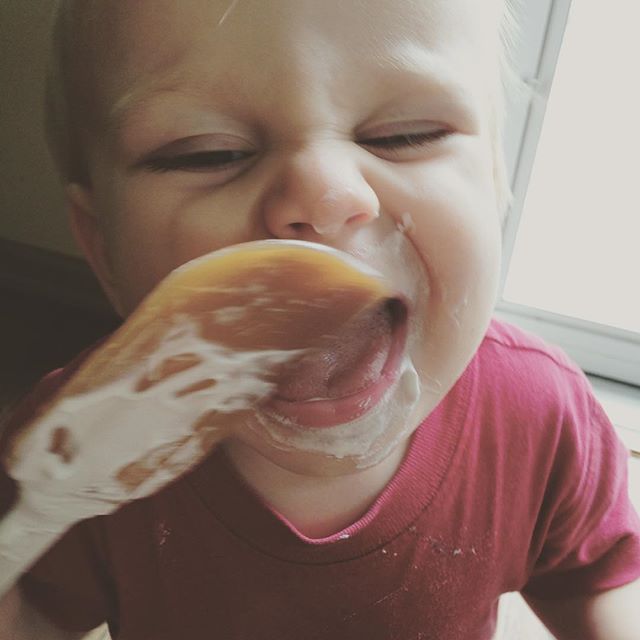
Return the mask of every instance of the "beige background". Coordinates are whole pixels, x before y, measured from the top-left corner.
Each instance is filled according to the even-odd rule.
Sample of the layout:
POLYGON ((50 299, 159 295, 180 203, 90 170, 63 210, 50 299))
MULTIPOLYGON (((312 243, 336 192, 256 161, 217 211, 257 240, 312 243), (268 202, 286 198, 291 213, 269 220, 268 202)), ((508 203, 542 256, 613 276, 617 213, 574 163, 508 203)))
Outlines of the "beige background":
POLYGON ((45 145, 42 123, 42 91, 44 70, 48 53, 50 20, 54 0, 0 0, 0 237, 69 254, 78 255, 67 227, 61 188, 45 145))

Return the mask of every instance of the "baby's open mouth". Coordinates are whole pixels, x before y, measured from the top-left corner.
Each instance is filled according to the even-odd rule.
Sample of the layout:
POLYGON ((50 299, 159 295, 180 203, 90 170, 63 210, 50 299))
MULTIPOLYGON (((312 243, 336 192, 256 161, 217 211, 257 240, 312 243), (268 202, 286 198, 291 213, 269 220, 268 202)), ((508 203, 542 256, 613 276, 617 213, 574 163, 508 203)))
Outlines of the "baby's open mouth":
POLYGON ((406 340, 407 307, 402 299, 391 298, 360 313, 336 335, 328 336, 322 347, 314 349, 298 360, 286 366, 279 379, 276 391, 263 407, 264 412, 283 421, 301 426, 316 427, 329 427, 355 420, 377 404, 387 390, 396 380, 406 340))

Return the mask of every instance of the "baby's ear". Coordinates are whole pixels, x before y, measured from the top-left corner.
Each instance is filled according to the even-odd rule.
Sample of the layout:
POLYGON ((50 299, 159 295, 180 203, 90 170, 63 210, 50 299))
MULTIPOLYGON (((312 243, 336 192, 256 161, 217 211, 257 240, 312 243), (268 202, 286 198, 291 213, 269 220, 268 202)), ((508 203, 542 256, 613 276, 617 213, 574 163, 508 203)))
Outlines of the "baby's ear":
POLYGON ((94 206, 90 188, 72 182, 65 187, 65 193, 68 210, 70 228, 76 242, 100 283, 107 297, 118 313, 122 315, 112 271, 107 251, 107 244, 104 231, 96 210, 94 206))

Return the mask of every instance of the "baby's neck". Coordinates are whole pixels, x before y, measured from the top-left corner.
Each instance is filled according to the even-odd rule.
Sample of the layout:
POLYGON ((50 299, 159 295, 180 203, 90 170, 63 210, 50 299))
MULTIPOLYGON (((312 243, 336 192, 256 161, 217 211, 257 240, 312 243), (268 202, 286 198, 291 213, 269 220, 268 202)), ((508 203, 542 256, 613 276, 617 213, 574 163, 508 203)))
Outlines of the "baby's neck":
POLYGON ((326 477, 307 476, 287 470, 273 463, 243 443, 233 441, 225 444, 226 453, 236 469, 250 487, 302 534, 310 538, 323 538, 339 532, 363 516, 392 478, 402 462, 409 443, 400 446, 381 462, 374 466, 346 475, 326 477))

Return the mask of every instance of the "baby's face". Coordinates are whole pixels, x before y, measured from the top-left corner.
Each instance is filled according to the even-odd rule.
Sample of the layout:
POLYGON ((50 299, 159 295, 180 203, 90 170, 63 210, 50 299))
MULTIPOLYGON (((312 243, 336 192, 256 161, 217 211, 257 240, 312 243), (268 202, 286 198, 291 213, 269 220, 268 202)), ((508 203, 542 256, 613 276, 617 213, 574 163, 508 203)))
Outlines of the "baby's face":
POLYGON ((307 465, 320 458, 344 459, 361 466, 376 463, 406 439, 457 379, 474 353, 486 329, 494 301, 499 265, 500 228, 493 177, 493 151, 488 122, 497 74, 495 4, 494 0, 369 0, 365 3, 336 0, 163 0, 113 4, 113 24, 104 26, 110 46, 102 63, 107 72, 96 92, 104 107, 105 129, 92 145, 91 186, 85 195, 103 224, 109 271, 100 274, 118 305, 126 314, 172 269, 194 257, 231 244, 266 238, 290 238, 326 244, 361 258, 387 276, 410 303, 405 359, 382 399, 357 425, 340 425, 327 429, 295 429, 274 417, 261 416, 247 438, 251 445, 285 466, 301 451, 307 465))

